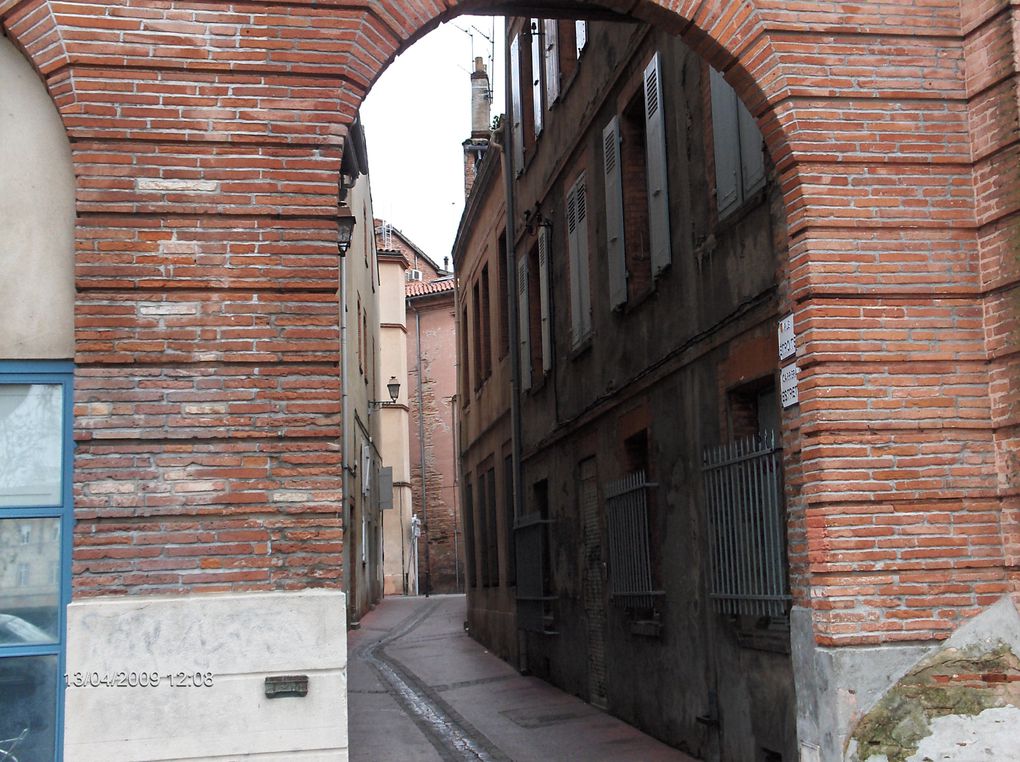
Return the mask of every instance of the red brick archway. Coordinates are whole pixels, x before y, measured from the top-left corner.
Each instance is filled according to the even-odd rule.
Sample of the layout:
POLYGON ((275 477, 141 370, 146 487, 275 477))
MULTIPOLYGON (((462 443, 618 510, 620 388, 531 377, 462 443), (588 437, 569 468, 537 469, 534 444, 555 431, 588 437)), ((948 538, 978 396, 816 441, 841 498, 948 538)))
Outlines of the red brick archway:
POLYGON ((77 595, 340 585, 337 458, 321 445, 338 436, 335 226, 336 178, 343 136, 370 85, 394 56, 427 29, 459 12, 617 11, 672 28, 727 76, 759 119, 782 182, 791 239, 786 289, 803 349, 800 411, 790 430, 798 601, 814 607, 817 638, 824 643, 938 637, 1007 590, 1020 560, 1020 512, 1017 508, 1017 246, 1018 87, 1011 29, 1020 11, 1006 1, 868 4, 831 2, 790 10, 774 0, 547 2, 218 2, 211 0, 96 2, 0 0, 2 26, 44 76, 71 137, 78 183, 77 281, 77 595), (209 567, 184 581, 174 564, 149 562, 139 543, 167 531, 201 551, 209 567))

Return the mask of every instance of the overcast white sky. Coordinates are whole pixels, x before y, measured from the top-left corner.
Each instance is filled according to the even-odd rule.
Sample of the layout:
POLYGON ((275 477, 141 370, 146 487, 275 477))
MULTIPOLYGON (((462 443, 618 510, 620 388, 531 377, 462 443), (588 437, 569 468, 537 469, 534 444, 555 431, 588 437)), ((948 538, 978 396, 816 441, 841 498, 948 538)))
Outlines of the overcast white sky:
POLYGON ((449 256, 463 207, 463 141, 470 136, 470 72, 473 67, 472 50, 488 64, 493 49, 485 35, 495 40, 495 71, 489 71, 494 92, 492 115, 503 113, 503 18, 461 16, 431 32, 412 46, 385 71, 366 98, 361 111, 368 146, 370 174, 375 215, 396 226, 441 266, 444 256, 449 256))

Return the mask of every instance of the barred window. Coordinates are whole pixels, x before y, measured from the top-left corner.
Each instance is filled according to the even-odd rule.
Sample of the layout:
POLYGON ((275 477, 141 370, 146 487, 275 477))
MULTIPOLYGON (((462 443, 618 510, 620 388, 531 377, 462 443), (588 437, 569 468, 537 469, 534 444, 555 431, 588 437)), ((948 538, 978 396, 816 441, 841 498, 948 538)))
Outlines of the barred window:
POLYGON ((787 612, 791 598, 788 581, 781 457, 782 450, 774 431, 766 431, 757 435, 703 450, 703 475, 710 527, 711 555, 710 596, 716 611, 724 614, 783 617, 787 612))

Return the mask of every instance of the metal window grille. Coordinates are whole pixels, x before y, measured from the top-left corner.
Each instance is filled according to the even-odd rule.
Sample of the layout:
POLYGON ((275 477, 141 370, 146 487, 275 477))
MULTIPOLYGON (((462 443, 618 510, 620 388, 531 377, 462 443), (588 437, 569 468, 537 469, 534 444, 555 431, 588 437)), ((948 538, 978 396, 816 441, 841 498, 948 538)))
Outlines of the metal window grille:
POLYGON ((614 605, 633 608, 650 608, 654 605, 656 597, 665 593, 653 589, 653 583, 649 542, 647 489, 655 485, 646 481, 645 471, 641 470, 606 484, 605 492, 607 504, 606 512, 609 543, 609 593, 614 605))
POLYGON ((721 613, 760 616, 784 616, 791 600, 788 583, 781 453, 775 432, 766 432, 756 436, 705 449, 703 455, 703 474, 710 526, 712 571, 710 595, 715 609, 721 613))

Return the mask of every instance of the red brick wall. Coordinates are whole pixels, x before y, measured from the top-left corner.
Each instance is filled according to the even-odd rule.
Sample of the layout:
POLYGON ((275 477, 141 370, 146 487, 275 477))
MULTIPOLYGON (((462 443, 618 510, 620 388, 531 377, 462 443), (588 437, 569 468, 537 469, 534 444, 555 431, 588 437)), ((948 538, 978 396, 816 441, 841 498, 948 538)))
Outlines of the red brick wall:
MULTIPOLYGON (((337 584, 339 477, 326 445, 337 437, 335 297, 334 215, 341 140, 368 86, 397 51, 445 12, 439 3, 411 2, 344 7, 328 2, 63 2, 0 0, 3 27, 46 77, 71 137, 78 178, 78 489, 77 592, 182 590, 196 582, 232 589, 337 584), (159 526, 201 527, 190 544, 200 557, 224 559, 223 568, 195 571, 194 556, 128 544, 131 536, 159 526), (262 547, 260 538, 275 531, 301 533, 302 540, 262 547), (231 535, 239 520, 257 533, 240 542, 231 535)), ((783 289, 800 333, 803 403, 786 421, 794 574, 798 603, 814 607, 821 642, 936 638, 1019 582, 1017 298, 1020 141, 1016 32, 1020 9, 1006 0, 790 4, 779 0, 638 2, 634 14, 676 31, 728 77, 759 120, 780 174, 789 226, 789 270, 783 289)))

